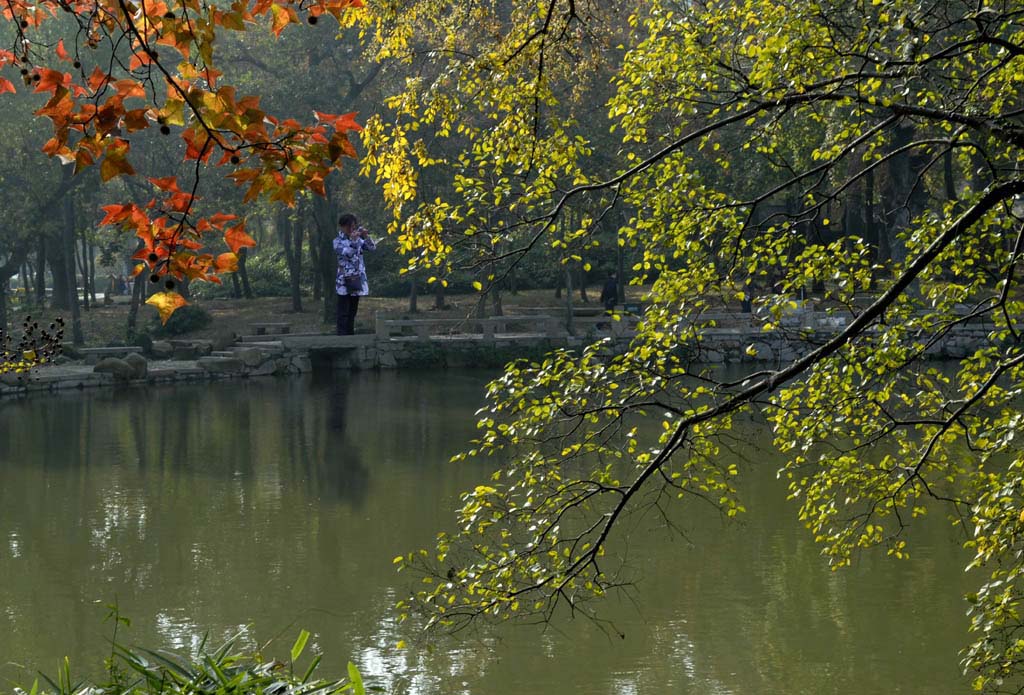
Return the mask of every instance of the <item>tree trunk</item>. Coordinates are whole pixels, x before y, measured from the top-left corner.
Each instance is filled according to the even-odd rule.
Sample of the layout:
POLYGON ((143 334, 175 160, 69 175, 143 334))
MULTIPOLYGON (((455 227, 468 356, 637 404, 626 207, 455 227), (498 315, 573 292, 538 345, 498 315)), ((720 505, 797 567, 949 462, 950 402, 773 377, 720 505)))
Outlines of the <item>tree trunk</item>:
POLYGON ((486 311, 486 301, 487 297, 486 294, 481 294, 477 300, 474 313, 475 318, 482 319, 487 318, 486 311))
MULTIPOLYGON (((144 290, 145 286, 148 282, 148 274, 145 269, 133 278, 132 286, 126 325, 126 339, 129 344, 133 343, 137 336, 137 320, 139 308, 144 298, 144 290)), ((136 253, 145 247, 144 243, 139 239, 135 251, 136 253)))
POLYGON ((95 254, 91 243, 88 247, 88 265, 89 273, 88 271, 90 294, 93 305, 96 305, 96 284, 95 280, 96 276, 96 271, 95 254))
MULTIPOLYGON (((84 343, 79 308, 77 284, 75 269, 75 214, 74 197, 70 195, 65 195, 63 201, 63 223, 62 246, 64 253, 67 290, 67 297, 71 318, 72 343, 78 347, 84 343)), ((65 165, 61 171, 65 182, 73 175, 73 168, 69 165, 65 165)))
POLYGON ((498 317, 504 315, 503 311, 502 296, 500 288, 496 286, 490 290, 492 310, 492 316, 498 317))
POLYGON ((37 242, 35 285, 35 292, 36 304, 44 307, 46 299, 46 253, 47 245, 45 236, 40 236, 37 242))
POLYGON ((944 175, 945 194, 948 201, 954 201, 958 200, 956 190, 953 166, 953 152, 951 148, 944 153, 943 171, 944 175))
MULTIPOLYGON (((4 272, 0 272, 0 335, 6 335, 8 332, 8 317, 7 294, 9 287, 8 275, 4 272)), ((0 344, 0 348, 4 347, 0 344)))
MULTIPOLYGON (((620 243, 620 227, 616 227, 615 234, 616 256, 617 302, 620 306, 625 303, 625 287, 626 283, 624 249, 624 244, 620 243)), ((623 212, 623 215, 623 226, 627 221, 623 212)))
POLYGON ((439 281, 435 281, 434 302, 434 309, 440 311, 446 309, 445 296, 445 286, 439 281))
POLYGON ((284 250, 289 273, 289 280, 291 296, 292 312, 302 312, 300 280, 301 248, 301 226, 296 224, 290 218, 288 210, 283 209, 277 214, 276 229, 284 250))
POLYGON ((316 229, 316 238, 314 242, 318 250, 319 264, 314 270, 319 274, 321 278, 323 297, 323 323, 334 323, 335 317, 337 295, 334 290, 337 270, 337 264, 333 247, 333 240, 335 235, 337 216, 335 207, 331 200, 331 183, 329 179, 326 185, 328 195, 325 199, 318 196, 313 197, 314 217, 316 229))
POLYGON ((408 313, 413 314, 418 313, 418 291, 416 279, 410 276, 410 281, 409 304, 408 313))
POLYGON ((589 299, 587 293, 587 278, 586 271, 581 264, 579 268, 579 276, 580 280, 579 287, 580 299, 582 304, 589 304, 589 299))
MULTIPOLYGON (((904 241, 899 234, 909 227, 911 219, 910 212, 906 198, 912 179, 912 174, 909 163, 909 153, 902 152, 891 157, 888 164, 888 174, 882 194, 883 210, 883 225, 879 235, 883 261, 890 261, 899 266, 906 260, 907 249, 904 241)), ((904 146, 909 142, 913 130, 904 126, 896 126, 890 147, 894 150, 904 146)))
POLYGON ((573 288, 571 269, 569 264, 564 264, 564 270, 566 318, 565 324, 567 332, 571 335, 575 335, 574 325, 573 304, 572 293, 573 288))
POLYGON ((321 217, 327 214, 320 209, 325 207, 324 203, 314 200, 312 204, 315 229, 311 229, 308 238, 308 249, 310 266, 312 270, 312 300, 316 306, 323 302, 325 294, 325 280, 324 275, 321 271, 322 266, 321 253, 322 249, 319 239, 322 222, 321 217))
POLYGON ((241 288, 241 284, 237 272, 231 274, 231 295, 233 299, 241 299, 242 295, 241 288))
POLYGON ((148 280, 145 273, 141 273, 134 278, 132 285, 132 293, 127 318, 126 335, 129 343, 133 342, 138 335, 137 328, 138 314, 145 297, 145 291, 148 280))
POLYGON ((242 294, 245 298, 250 300, 254 299, 253 291, 248 277, 246 264, 248 252, 248 247, 241 247, 237 255, 238 257, 238 269, 237 274, 240 278, 242 286, 242 294))
POLYGON ((869 169, 865 176, 864 209, 864 219, 866 234, 865 238, 872 250, 872 262, 877 263, 880 259, 880 242, 876 217, 875 202, 875 186, 874 173, 873 169, 869 169))
POLYGON ((46 256, 50 271, 50 276, 52 283, 52 292, 50 296, 50 304, 54 309, 69 311, 68 301, 68 271, 66 259, 66 254, 63 243, 63 233, 56 236, 52 236, 47 239, 47 249, 46 256))
POLYGON ((33 289, 27 262, 23 262, 20 267, 20 281, 23 292, 22 297, 23 302, 28 303, 32 301, 32 293, 33 289))
POLYGON ((86 247, 87 241, 83 238, 81 244, 81 251, 77 246, 73 246, 75 253, 77 267, 82 279, 82 307, 87 313, 91 307, 90 302, 88 276, 88 261, 86 247))

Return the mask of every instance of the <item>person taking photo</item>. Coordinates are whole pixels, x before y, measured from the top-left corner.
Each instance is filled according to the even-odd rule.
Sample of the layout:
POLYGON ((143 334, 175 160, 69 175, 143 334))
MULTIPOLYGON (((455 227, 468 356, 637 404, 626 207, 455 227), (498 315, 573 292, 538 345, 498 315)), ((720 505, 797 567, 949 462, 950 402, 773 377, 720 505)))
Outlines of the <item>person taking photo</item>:
POLYGON ((369 294, 368 282, 363 255, 363 251, 374 251, 376 246, 365 227, 359 225, 357 217, 352 214, 343 214, 338 221, 338 234, 333 243, 337 259, 336 293, 337 297, 336 335, 354 335, 354 324, 360 298, 369 294))

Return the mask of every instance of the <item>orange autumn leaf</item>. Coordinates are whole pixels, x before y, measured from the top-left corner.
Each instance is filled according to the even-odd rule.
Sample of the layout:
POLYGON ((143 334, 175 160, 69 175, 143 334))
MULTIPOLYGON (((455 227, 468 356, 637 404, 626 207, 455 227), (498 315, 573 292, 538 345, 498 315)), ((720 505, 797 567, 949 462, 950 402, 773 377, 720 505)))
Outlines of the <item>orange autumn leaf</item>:
POLYGON ((47 91, 54 92, 60 87, 64 86, 66 83, 70 84, 71 76, 65 73, 55 70, 47 68, 39 68, 36 73, 40 78, 35 88, 34 92, 43 92, 47 91))
POLYGON ((126 204, 124 205, 110 205, 104 206, 100 208, 108 214, 100 221, 100 226, 116 224, 129 218, 132 212, 135 208, 135 204, 126 204))
POLYGON ((133 175, 135 171, 131 164, 122 156, 118 157, 108 155, 102 162, 100 166, 101 181, 106 182, 118 176, 125 175, 133 175))
POLYGON ((166 177, 158 178, 150 177, 148 180, 155 186, 161 190, 176 193, 180 192, 180 189, 177 183, 177 176, 168 176, 166 177))
POLYGON ((166 323, 174 312, 179 308, 187 304, 187 302, 179 293, 172 291, 165 291, 156 293, 146 300, 146 304, 150 305, 155 307, 159 313, 162 325, 166 323))
POLYGON ((279 37, 284 28, 291 23, 298 23, 298 18, 295 10, 288 6, 282 6, 275 3, 271 5, 272 22, 271 28, 275 36, 279 37))
POLYGON ((362 126, 357 123, 355 119, 357 112, 353 112, 337 115, 314 111, 314 114, 317 120, 330 125, 340 132, 344 132, 352 130, 357 131, 362 131, 362 126))
POLYGON ((149 127, 149 123, 146 117, 146 109, 135 109, 127 111, 124 115, 124 121, 128 132, 130 133, 145 129, 149 127))
POLYGON ((237 254, 240 248, 245 247, 255 247, 256 243, 254 239, 247 234, 244 229, 244 222, 227 229, 224 235, 225 242, 232 252, 237 254))
POLYGON ((238 219, 237 215, 226 213, 216 213, 209 218, 209 223, 213 226, 222 230, 226 223, 238 219))
POLYGON ((4 78, 0 78, 0 94, 8 92, 12 93, 16 93, 16 89, 11 81, 4 78))
POLYGON ((216 272, 236 272, 238 269, 238 256, 234 253, 229 252, 218 255, 214 264, 216 272))

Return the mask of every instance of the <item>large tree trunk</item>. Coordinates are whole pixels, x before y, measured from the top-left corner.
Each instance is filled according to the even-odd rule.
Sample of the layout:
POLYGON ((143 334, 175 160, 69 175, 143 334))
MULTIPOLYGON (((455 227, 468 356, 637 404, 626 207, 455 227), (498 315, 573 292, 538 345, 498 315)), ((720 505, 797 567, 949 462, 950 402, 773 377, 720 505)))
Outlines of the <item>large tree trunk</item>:
POLYGON ((318 248, 319 266, 314 269, 320 276, 323 290, 323 323, 333 323, 335 318, 337 295, 334 290, 336 277, 337 267, 333 244, 336 229, 337 213, 335 206, 331 200, 331 183, 329 179, 326 185, 328 194, 326 198, 315 196, 313 200, 316 239, 310 241, 318 248))
POLYGON ((10 259, 6 264, 0 266, 0 332, 7 333, 8 329, 8 310, 7 295, 9 288, 9 278, 16 273, 22 262, 22 257, 20 257, 10 259))
POLYGON ((434 309, 439 311, 446 309, 445 294, 445 287, 439 280, 435 282, 434 301, 434 309))
MULTIPOLYGON (((928 194, 922 177, 921 162, 914 159, 906 149, 889 158, 887 184, 883 192, 883 212, 885 224, 881 234, 886 240, 890 255, 889 259, 901 265, 906 261, 907 251, 905 240, 901 238, 901 234, 908 230, 913 219, 925 209, 928 194)), ((892 151, 900 150, 910 144, 914 135, 914 126, 901 124, 894 128, 890 147, 892 151)))

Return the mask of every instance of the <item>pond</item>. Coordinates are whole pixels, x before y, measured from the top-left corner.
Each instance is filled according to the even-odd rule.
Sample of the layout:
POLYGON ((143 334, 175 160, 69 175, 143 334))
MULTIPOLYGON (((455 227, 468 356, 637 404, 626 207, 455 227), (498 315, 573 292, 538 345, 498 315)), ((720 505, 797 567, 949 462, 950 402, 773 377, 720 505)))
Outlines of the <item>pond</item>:
POLYGON ((368 680, 392 693, 695 693, 933 693, 967 689, 956 662, 966 637, 964 556, 949 525, 937 518, 914 531, 911 560, 900 562, 865 553, 846 572, 830 573, 774 474, 780 462, 762 454, 745 485, 746 519, 728 524, 707 509, 684 515, 685 539, 666 531, 654 517, 629 543, 631 562, 642 579, 631 596, 612 599, 602 609, 625 638, 610 636, 586 620, 559 621, 545 629, 523 626, 479 630, 456 637, 422 636, 413 625, 397 623, 391 607, 408 592, 413 577, 394 572, 392 557, 429 544, 437 530, 451 526, 458 493, 483 481, 489 473, 481 464, 450 464, 447 459, 472 437, 486 373, 441 370, 282 380, 264 380, 64 395, 0 403, 0 680, 30 681, 36 669, 53 674, 62 656, 70 656, 73 674, 93 673, 109 648, 105 605, 115 602, 132 621, 124 642, 189 650, 208 632, 214 643, 238 632, 249 646, 274 640, 266 652, 284 657, 301 627, 313 633, 311 644, 324 653, 322 675, 343 675, 348 659, 357 662, 368 680))

